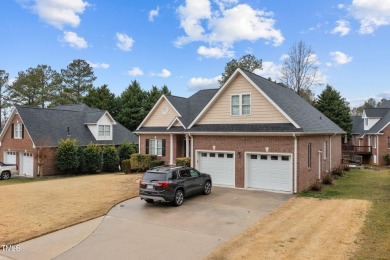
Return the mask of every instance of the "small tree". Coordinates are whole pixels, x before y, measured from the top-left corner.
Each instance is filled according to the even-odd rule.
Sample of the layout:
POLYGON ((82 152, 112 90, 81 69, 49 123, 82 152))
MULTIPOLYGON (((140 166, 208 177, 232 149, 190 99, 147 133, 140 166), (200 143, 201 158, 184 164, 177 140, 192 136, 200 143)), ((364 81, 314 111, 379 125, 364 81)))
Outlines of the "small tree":
POLYGON ((88 172, 96 172, 101 170, 102 169, 102 165, 101 148, 96 144, 90 143, 83 149, 84 163, 84 167, 83 171, 88 172))
POLYGON ((221 80, 219 80, 220 86, 224 86, 222 85, 227 81, 237 68, 239 68, 247 70, 251 72, 252 72, 256 69, 262 69, 262 61, 261 59, 257 59, 254 55, 248 54, 242 56, 239 60, 233 59, 229 62, 226 65, 224 71, 221 76, 221 80))
POLYGON ((123 143, 119 146, 119 152, 118 150, 119 156, 119 162, 120 164, 123 160, 130 159, 130 156, 133 154, 138 152, 138 148, 136 144, 127 142, 123 143))
POLYGON ((119 165, 119 158, 117 149, 112 145, 106 145, 103 149, 103 170, 109 172, 113 172, 118 171, 119 165))
POLYGON ((65 139, 61 139, 59 142, 58 147, 56 153, 56 166, 60 171, 65 173, 69 173, 73 172, 77 170, 79 166, 79 156, 77 144, 77 139, 72 139, 69 138, 65 139))

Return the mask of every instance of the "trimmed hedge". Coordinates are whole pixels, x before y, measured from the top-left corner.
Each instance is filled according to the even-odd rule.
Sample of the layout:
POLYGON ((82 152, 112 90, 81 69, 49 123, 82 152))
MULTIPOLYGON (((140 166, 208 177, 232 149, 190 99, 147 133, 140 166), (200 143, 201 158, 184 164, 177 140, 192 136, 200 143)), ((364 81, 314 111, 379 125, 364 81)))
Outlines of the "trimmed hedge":
POLYGON ((132 172, 131 169, 131 160, 129 159, 125 159, 127 160, 123 160, 121 163, 121 170, 126 174, 128 174, 132 172))
POLYGON ((55 162, 57 169, 61 171, 63 173, 71 173, 76 172, 79 166, 79 150, 77 144, 77 139, 72 139, 68 138, 66 139, 61 139, 59 142, 58 147, 56 153, 56 162, 55 162))
POLYGON ((144 154, 132 154, 130 158, 131 168, 132 171, 136 171, 140 172, 145 171, 150 168, 151 162, 157 159, 157 157, 156 155, 144 154))
POLYGON ((85 163, 83 171, 92 173, 103 170, 102 169, 102 158, 101 149, 98 145, 93 143, 89 143, 83 150, 84 158, 84 163, 85 163))
POLYGON ((119 163, 119 159, 118 152, 114 145, 105 145, 103 149, 103 170, 109 172, 114 172, 118 171, 119 163))
POLYGON ((190 162, 191 162, 189 157, 183 157, 179 158, 176 158, 176 166, 185 166, 190 167, 190 162))
POLYGON ((154 160, 150 162, 150 168, 151 168, 164 165, 164 161, 160 160, 154 160))
POLYGON ((133 143, 125 142, 120 145, 118 149, 119 157, 119 162, 124 161, 122 160, 130 159, 131 155, 138 152, 138 145, 133 143))

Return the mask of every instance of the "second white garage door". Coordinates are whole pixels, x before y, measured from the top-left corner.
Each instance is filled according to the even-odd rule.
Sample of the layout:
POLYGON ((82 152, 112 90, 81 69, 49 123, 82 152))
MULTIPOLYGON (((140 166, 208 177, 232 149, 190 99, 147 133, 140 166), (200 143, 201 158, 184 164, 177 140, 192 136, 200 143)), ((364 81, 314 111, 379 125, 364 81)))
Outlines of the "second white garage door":
POLYGON ((247 154, 247 186, 250 188, 255 188, 268 190, 292 192, 292 166, 291 155, 263 154, 247 154))
POLYGON ((213 184, 220 185, 231 186, 235 186, 235 173, 234 152, 217 152, 213 151, 211 152, 203 151, 205 152, 198 152, 198 167, 199 171, 203 173, 207 173, 211 175, 213 184))
POLYGON ((21 164, 20 171, 21 169, 21 174, 28 177, 33 177, 33 169, 34 161, 33 154, 31 153, 21 153, 21 164))

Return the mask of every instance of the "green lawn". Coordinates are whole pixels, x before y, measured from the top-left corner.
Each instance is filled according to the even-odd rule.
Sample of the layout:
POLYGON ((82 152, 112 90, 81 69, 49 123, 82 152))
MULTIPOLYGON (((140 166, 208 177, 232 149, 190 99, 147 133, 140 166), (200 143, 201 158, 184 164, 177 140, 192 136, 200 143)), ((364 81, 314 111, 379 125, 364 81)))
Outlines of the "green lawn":
POLYGON ((346 176, 342 177, 335 181, 335 185, 329 186, 325 186, 321 193, 313 192, 303 192, 298 196, 305 197, 313 197, 323 199, 359 199, 370 200, 373 204, 373 206, 368 214, 364 227, 358 241, 359 249, 353 259, 390 259, 390 170, 365 170, 353 170, 346 172, 346 176))

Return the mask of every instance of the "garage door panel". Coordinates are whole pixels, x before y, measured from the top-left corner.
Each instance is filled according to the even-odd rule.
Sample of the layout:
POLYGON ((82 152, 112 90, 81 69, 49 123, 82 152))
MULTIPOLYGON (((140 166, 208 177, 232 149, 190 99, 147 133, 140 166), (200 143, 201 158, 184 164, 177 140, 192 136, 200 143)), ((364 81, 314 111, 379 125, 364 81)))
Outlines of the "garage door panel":
POLYGON ((247 157, 248 162, 247 167, 248 167, 247 174, 248 179, 247 186, 251 188, 255 188, 271 190, 282 191, 287 191, 291 192, 292 188, 292 169, 291 156, 287 155, 270 155, 258 154, 254 155, 252 154, 247 157))
POLYGON ((234 157, 233 153, 221 152, 198 152, 199 164, 199 171, 210 174, 212 178, 213 184, 230 186, 234 186, 235 181, 234 157))

